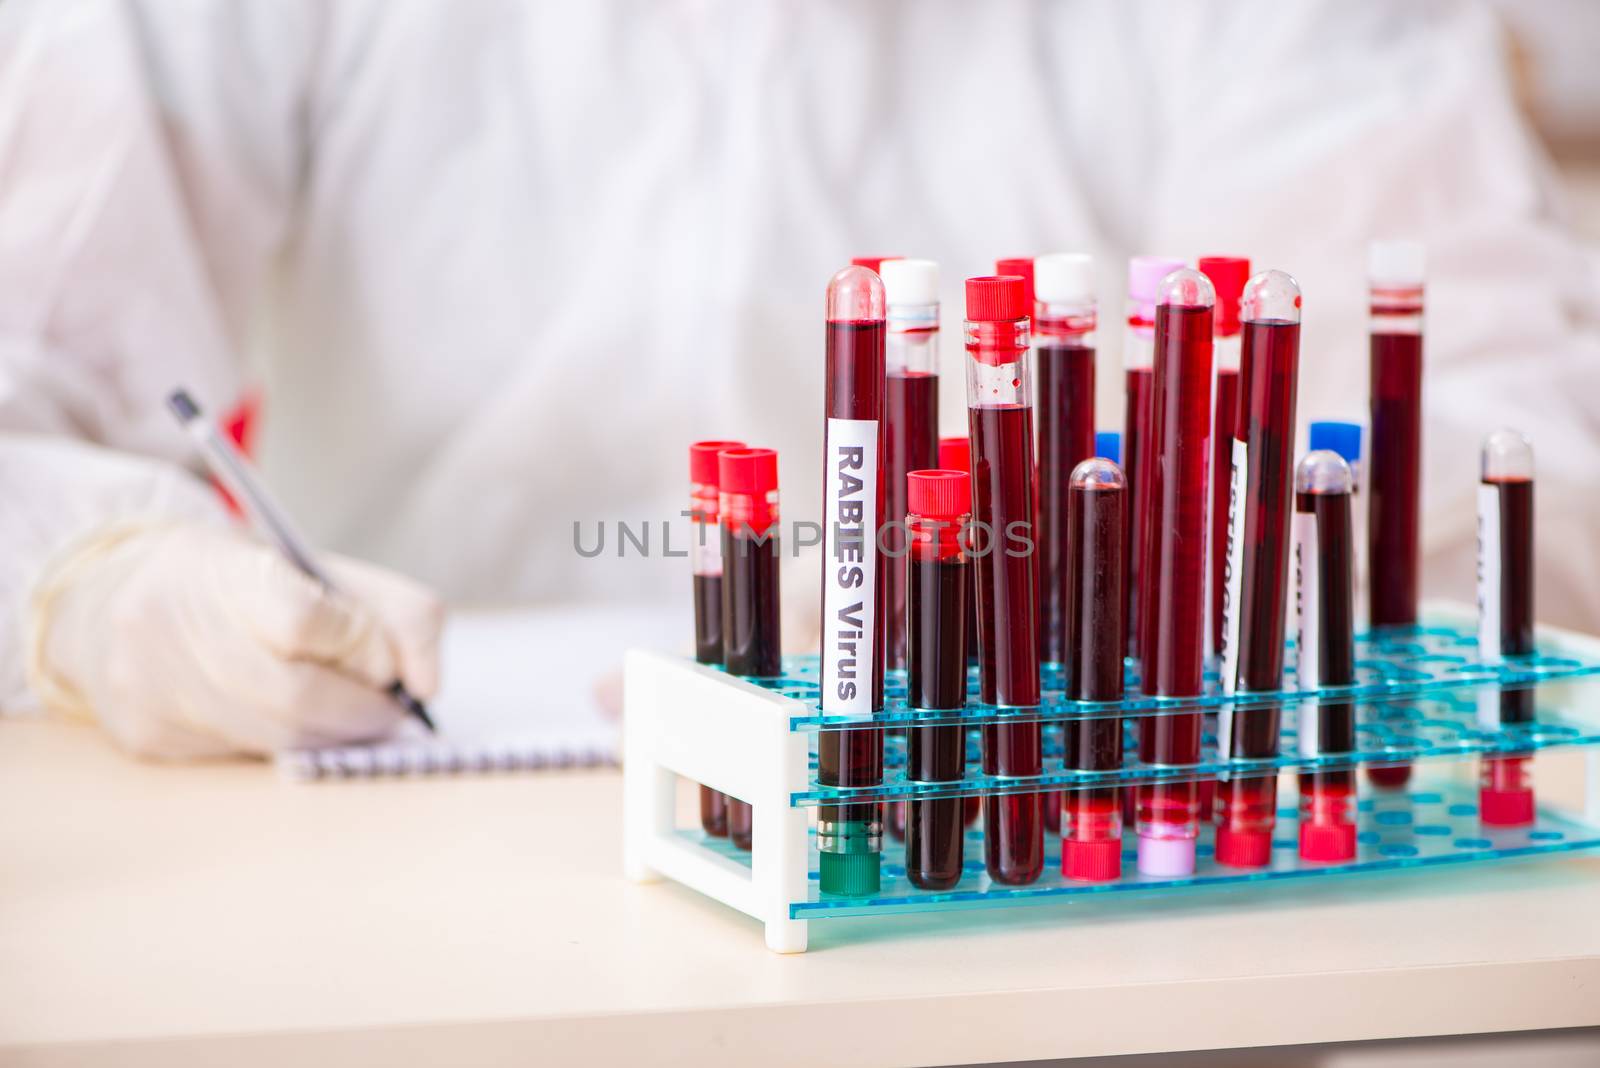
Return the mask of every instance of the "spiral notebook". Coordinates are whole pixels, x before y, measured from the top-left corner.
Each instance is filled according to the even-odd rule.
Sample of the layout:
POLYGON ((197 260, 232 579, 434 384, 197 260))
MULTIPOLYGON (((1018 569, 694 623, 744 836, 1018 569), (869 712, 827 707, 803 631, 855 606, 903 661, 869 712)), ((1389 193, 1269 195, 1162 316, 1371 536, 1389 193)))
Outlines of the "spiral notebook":
POLYGON ((447 623, 441 645, 441 694, 428 706, 439 731, 433 736, 408 719, 392 738, 375 744, 289 751, 278 755, 278 767, 289 778, 300 781, 540 770, 617 764, 620 744, 620 675, 624 651, 631 647, 682 650, 691 625, 685 613, 657 605, 621 607, 613 606, 454 614, 447 623))

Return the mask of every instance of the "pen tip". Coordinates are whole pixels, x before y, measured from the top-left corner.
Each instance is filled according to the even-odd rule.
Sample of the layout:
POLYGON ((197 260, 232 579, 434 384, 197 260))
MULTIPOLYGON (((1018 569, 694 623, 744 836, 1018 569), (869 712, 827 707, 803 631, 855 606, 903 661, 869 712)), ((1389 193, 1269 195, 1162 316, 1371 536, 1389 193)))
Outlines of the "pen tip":
POLYGON ((186 423, 200 416, 199 408, 187 392, 181 388, 172 392, 167 401, 169 409, 177 416, 179 420, 186 423))

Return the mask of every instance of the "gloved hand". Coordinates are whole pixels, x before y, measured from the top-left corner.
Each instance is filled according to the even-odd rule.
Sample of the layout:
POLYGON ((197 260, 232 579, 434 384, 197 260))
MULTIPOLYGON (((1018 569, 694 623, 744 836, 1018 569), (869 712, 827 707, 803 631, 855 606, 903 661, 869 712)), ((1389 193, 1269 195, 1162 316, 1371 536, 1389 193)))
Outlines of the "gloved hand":
POLYGON ((48 708, 96 718, 121 746, 144 757, 183 759, 380 739, 396 727, 404 713, 384 691, 396 677, 418 698, 428 699, 437 689, 437 651, 444 610, 434 594, 401 575, 330 555, 323 562, 339 591, 333 594, 299 572, 273 549, 232 531, 194 524, 113 526, 102 530, 55 560, 33 589, 28 649, 30 685, 48 708))

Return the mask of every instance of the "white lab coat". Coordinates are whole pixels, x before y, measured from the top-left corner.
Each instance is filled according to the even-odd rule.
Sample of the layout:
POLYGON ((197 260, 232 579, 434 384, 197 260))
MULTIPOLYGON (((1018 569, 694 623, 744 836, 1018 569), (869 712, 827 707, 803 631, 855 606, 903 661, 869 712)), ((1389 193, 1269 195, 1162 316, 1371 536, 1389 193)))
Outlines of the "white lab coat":
POLYGON ((442 2, 438 0, 13 0, 0 8, 0 707, 20 695, 20 609, 39 564, 93 522, 121 511, 217 515, 214 501, 177 469, 189 453, 160 401, 180 381, 219 411, 257 382, 267 397, 260 456, 268 479, 316 541, 414 574, 456 599, 573 598, 684 590, 685 562, 660 556, 583 559, 573 551, 573 524, 675 517, 686 501, 686 443, 731 436, 780 449, 785 515, 818 514, 822 293, 829 274, 855 252, 933 256, 945 267, 945 432, 965 429, 959 354, 960 283, 999 256, 1084 248, 1099 257, 1102 297, 1101 426, 1117 426, 1123 265, 1129 253, 1238 253, 1297 274, 1306 294, 1300 418, 1365 416, 1364 247, 1373 235, 1418 236, 1430 247, 1424 561, 1429 593, 1470 597, 1476 447, 1488 429, 1510 423, 1532 433, 1540 462, 1540 616, 1600 625, 1595 479, 1600 402, 1595 290, 1580 251, 1557 222, 1544 164, 1512 104, 1497 26, 1479 9, 1460 5, 1244 4, 442 2))

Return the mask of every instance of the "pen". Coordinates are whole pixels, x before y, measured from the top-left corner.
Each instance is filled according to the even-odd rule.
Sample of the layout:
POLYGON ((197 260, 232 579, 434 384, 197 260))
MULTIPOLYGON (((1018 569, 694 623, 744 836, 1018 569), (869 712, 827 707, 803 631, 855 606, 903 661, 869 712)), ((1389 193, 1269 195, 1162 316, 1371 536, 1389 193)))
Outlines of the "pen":
MULTIPOLYGON (((260 527, 264 528, 283 555, 301 572, 332 592, 337 590, 335 583, 317 564, 309 547, 251 471, 248 462, 231 441, 217 430, 213 423, 204 418, 198 406, 185 390, 179 388, 169 396, 167 405, 195 441, 210 471, 260 527)), ((385 691, 408 713, 433 732, 435 727, 423 703, 408 692, 400 679, 395 679, 385 691)))

